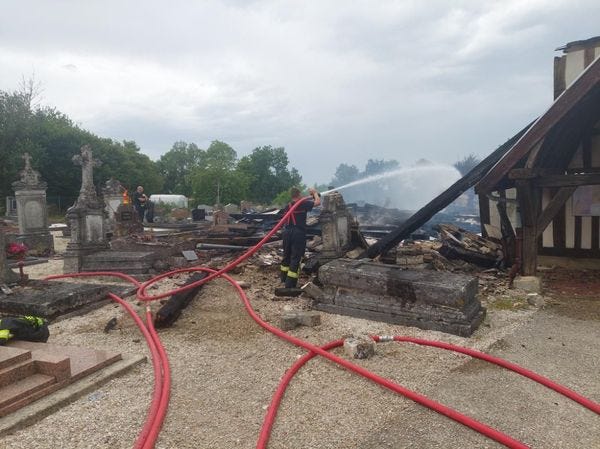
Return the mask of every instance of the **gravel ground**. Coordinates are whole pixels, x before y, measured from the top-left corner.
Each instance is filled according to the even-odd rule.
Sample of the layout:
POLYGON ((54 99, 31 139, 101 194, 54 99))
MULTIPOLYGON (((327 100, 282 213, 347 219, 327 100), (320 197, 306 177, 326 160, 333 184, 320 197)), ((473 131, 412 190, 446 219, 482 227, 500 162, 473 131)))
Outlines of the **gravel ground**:
MULTIPOLYGON (((265 332, 249 318, 234 290, 222 279, 207 285, 174 326, 159 332, 171 362, 173 386, 169 412, 157 448, 254 448, 267 406, 281 376, 303 351, 265 332)), ((364 448, 495 447, 493 443, 405 399, 380 388, 323 360, 313 359, 294 379, 282 403, 269 447, 274 449, 315 448, 364 448), (458 427, 458 434, 469 434, 462 444, 455 446, 443 440, 458 427), (401 432, 409 434, 412 440, 408 443, 401 432), (428 437, 429 432, 441 438, 428 437)), ((142 425, 151 396, 153 379, 151 364, 147 362, 33 425, 0 439, 5 448, 130 448, 142 425)), ((504 341, 528 326, 540 312, 526 304, 509 309, 490 307, 486 321, 470 339, 446 334, 322 313, 322 325, 313 328, 301 327, 289 333, 318 344, 352 334, 400 334, 445 341, 481 350, 498 349, 497 342, 504 341)), ((443 386, 457 377, 464 378, 462 371, 469 361, 466 356, 408 344, 380 343, 374 357, 358 364, 419 392, 436 394, 442 402, 453 403, 443 386)), ((56 322, 50 326, 51 342, 133 353, 148 353, 143 339, 133 323, 118 306, 110 304, 85 315, 56 322), (107 334, 103 332, 106 322, 114 317, 118 320, 117 328, 107 334)), ((248 294, 255 309, 267 321, 276 325, 282 310, 308 308, 307 300, 275 301, 271 291, 277 272, 249 264, 236 278, 250 282, 248 294)), ((495 407, 492 403, 481 409, 459 401, 457 408, 490 423, 495 407)), ((61 271, 62 260, 53 260, 47 264, 28 267, 27 272, 34 278, 61 271)), ((537 345, 534 355, 523 350, 518 359, 524 363, 543 360, 543 345, 537 345)), ((520 410, 514 411, 533 428, 540 418, 520 410)), ((570 385, 584 393, 591 384, 587 383, 570 385)), ((479 376, 477 383, 485 385, 488 380, 479 376)), ((569 364, 562 356, 556 363, 569 364)), ((562 445, 537 447, 583 447, 562 445)), ((545 325, 555 327, 556 321, 545 325)), ((569 332, 568 326, 559 331, 569 332)), ((546 373, 552 378, 553 369, 546 373)))

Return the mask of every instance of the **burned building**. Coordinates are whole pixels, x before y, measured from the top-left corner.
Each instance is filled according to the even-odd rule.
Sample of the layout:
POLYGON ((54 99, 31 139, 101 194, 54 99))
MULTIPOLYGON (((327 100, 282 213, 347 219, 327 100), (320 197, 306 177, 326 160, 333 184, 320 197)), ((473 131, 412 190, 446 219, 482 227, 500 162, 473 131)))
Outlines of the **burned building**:
POLYGON ((535 275, 539 255, 580 258, 600 258, 600 58, 600 36, 583 41, 572 42, 560 48, 564 54, 555 58, 554 69, 554 104, 523 132, 516 136, 503 156, 478 182, 475 187, 479 196, 482 232, 487 233, 490 225, 502 230, 503 235, 514 233, 522 243, 516 245, 521 251, 521 270, 524 275, 535 275))

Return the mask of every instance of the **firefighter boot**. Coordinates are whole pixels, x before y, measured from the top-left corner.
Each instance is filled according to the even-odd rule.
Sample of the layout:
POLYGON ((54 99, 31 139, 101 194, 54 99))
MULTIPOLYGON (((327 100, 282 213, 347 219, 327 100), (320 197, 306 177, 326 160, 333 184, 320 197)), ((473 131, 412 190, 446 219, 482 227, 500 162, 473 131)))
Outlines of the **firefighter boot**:
POLYGON ((285 283, 286 281, 289 269, 289 267, 282 265, 281 264, 280 271, 280 277, 281 283, 285 283))
POLYGON ((287 289, 291 289, 296 287, 297 285, 297 279, 298 278, 289 276, 289 272, 288 275, 285 281, 285 288, 287 289))

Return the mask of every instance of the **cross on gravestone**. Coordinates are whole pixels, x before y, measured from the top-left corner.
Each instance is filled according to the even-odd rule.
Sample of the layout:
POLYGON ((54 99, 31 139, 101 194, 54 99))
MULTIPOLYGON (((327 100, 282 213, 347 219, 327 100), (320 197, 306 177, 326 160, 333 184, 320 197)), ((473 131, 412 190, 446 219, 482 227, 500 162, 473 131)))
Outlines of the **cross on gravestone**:
POLYGON ((25 152, 22 156, 22 160, 23 158, 25 162, 25 165, 24 170, 27 171, 32 170, 31 164, 31 160, 32 158, 29 153, 25 152))
POLYGON ((93 182, 93 167, 101 166, 102 162, 99 160, 93 158, 90 145, 86 144, 81 149, 81 155, 75 155, 72 159, 75 164, 82 166, 82 186, 80 192, 83 193, 89 194, 93 191, 93 196, 96 196, 96 193, 93 182))
POLYGON ((25 161, 25 165, 24 169, 19 172, 20 180, 12 184, 16 187, 29 187, 33 186, 42 188, 46 188, 46 183, 40 180, 40 173, 32 168, 31 163, 32 158, 30 154, 26 152, 20 157, 25 161))

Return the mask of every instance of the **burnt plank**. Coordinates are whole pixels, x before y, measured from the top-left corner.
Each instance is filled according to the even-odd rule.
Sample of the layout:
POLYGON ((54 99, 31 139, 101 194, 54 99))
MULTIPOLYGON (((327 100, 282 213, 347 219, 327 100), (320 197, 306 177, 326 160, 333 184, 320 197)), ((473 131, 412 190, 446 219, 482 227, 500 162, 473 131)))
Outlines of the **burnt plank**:
MULTIPOLYGON (((157 311, 154 324, 156 328, 163 328, 172 326, 179 317, 183 309, 187 307, 192 300, 198 293, 202 289, 203 285, 198 286, 198 287, 172 295, 169 300, 157 311)), ((199 281, 207 276, 207 272, 194 272, 185 283, 184 286, 199 281)))
POLYGON ((543 187, 564 187, 571 186, 594 185, 600 185, 600 173, 582 173, 580 174, 550 175, 542 178, 537 178, 534 182, 536 186, 543 187))
POLYGON ((487 237, 487 232, 484 225, 488 224, 489 226, 491 220, 490 217, 490 202, 488 197, 484 194, 478 194, 479 205, 480 219, 481 233, 483 237, 487 237))

